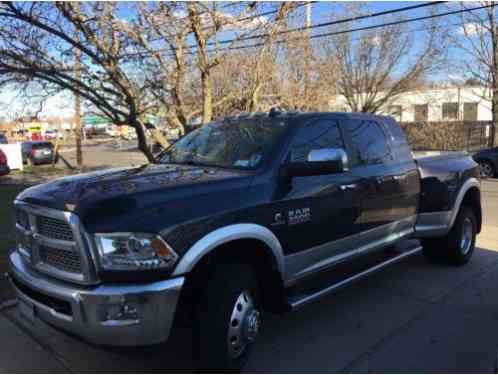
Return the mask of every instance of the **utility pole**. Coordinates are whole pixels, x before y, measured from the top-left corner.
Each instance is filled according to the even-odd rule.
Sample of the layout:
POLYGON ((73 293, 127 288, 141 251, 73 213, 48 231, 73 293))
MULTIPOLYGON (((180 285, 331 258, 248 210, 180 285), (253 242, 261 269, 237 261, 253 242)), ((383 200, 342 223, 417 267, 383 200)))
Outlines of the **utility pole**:
POLYGON ((305 30, 306 35, 304 43, 304 52, 305 52, 304 56, 305 60, 304 65, 304 97, 308 100, 309 85, 309 81, 310 61, 312 53, 311 46, 311 37, 310 39, 311 33, 311 1, 306 1, 305 11, 306 23, 306 32, 305 30))
MULTIPOLYGON (((74 52, 75 61, 74 70, 76 90, 75 95, 75 99, 74 106, 75 114, 74 118, 75 122, 75 130, 74 128, 76 147, 76 159, 78 168, 81 168, 83 164, 82 148, 81 141, 82 130, 81 123, 81 100, 79 92, 79 83, 81 79, 81 52, 79 48, 75 48, 75 54, 74 52)), ((77 32, 76 40, 80 43, 79 29, 77 32)))
MULTIPOLYGON (((310 1, 306 1, 306 8, 305 6, 306 12, 306 27, 308 28, 308 30, 311 26, 311 3, 310 1)), ((309 34, 309 30, 308 31, 309 34)))

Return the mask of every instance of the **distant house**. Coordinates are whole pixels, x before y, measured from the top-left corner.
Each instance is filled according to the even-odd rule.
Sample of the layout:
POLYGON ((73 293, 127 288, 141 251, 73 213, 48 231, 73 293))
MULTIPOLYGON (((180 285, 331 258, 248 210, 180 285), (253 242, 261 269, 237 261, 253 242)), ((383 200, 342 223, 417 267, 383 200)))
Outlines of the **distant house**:
MULTIPOLYGON (((453 121, 492 121, 491 103, 485 87, 462 87, 446 86, 448 87, 429 88, 410 91, 398 96, 389 102, 380 112, 386 114, 393 116, 398 122, 430 122, 453 121)), ((331 109, 337 111, 350 111, 346 99, 341 96, 336 96, 331 103, 331 109)))

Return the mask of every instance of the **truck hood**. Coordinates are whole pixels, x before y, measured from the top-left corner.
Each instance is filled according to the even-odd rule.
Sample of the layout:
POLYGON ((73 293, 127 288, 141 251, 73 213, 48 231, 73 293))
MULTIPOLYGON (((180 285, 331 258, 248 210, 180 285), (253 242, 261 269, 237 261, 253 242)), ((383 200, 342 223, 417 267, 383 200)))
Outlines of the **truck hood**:
POLYGON ((193 187, 207 183, 248 176, 248 172, 215 168, 184 165, 162 164, 151 164, 138 167, 112 169, 62 178, 27 189, 20 194, 16 199, 29 203, 66 211, 76 211, 92 209, 104 202, 135 199, 159 190, 169 190, 176 187, 193 187))

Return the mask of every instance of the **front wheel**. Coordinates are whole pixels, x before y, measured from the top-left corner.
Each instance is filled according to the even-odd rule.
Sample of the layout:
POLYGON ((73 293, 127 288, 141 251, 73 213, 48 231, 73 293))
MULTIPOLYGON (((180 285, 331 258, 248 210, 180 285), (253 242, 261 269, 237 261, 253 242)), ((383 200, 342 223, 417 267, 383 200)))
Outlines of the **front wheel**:
POLYGON ((422 240, 423 248, 423 253, 428 259, 441 258, 448 260, 452 264, 457 265, 462 265, 468 263, 474 251, 477 231, 477 222, 476 217, 472 209, 467 206, 462 206, 458 214, 453 227, 445 237, 433 239, 426 239, 422 240))
POLYGON ((201 370, 205 371, 240 372, 247 362, 260 329, 261 321, 261 316, 259 304, 259 289, 255 274, 251 267, 243 264, 233 263, 217 268, 205 289, 196 310, 195 322, 198 347, 197 353, 198 357, 198 364, 201 370))

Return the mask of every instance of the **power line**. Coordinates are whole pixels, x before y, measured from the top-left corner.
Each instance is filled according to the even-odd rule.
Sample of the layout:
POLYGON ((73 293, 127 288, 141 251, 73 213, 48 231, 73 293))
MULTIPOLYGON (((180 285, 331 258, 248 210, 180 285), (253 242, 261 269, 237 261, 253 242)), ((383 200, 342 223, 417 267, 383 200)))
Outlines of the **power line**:
MULTIPOLYGON (((273 10, 248 16, 238 19, 237 19, 233 22, 241 22, 253 19, 259 18, 278 13, 280 9, 275 9, 273 10)), ((300 8, 308 4, 312 4, 318 2, 316 1, 310 1, 308 2, 304 2, 297 5, 292 9, 295 10, 300 8)), ((222 9, 229 7, 227 6, 233 6, 233 4, 228 4, 219 8, 222 9)), ((148 41, 150 42, 154 42, 162 39, 160 38, 155 38, 157 39, 152 39, 148 41)), ((208 11, 204 11, 206 12, 199 13, 198 16, 204 14, 211 13, 208 11)), ((206 45, 210 45, 219 44, 215 42, 210 42, 206 45)), ((194 45, 190 45, 186 47, 189 48, 193 48, 196 46, 194 45)), ((202 30, 207 30, 211 27, 206 27, 202 30)))
MULTIPOLYGON (((350 33, 397 25, 430 19, 443 17, 445 16, 464 13, 496 6, 494 4, 490 4, 482 6, 460 10, 452 11, 425 16, 390 22, 376 25, 367 26, 351 29, 312 35, 305 38, 316 39, 350 33)), ((231 50, 239 50, 249 48, 255 48, 265 45, 261 42, 256 44, 241 46, 232 46, 217 50, 216 52, 231 50)), ((276 40, 274 44, 281 44, 287 42, 287 40, 276 40)), ((293 41, 304 39, 301 37, 290 39, 293 41)), ((197 52, 191 51, 185 54, 193 55, 197 52)), ((143 57, 151 54, 148 53, 144 53, 143 57)), ((207 52, 214 52, 211 50, 207 52)))
MULTIPOLYGON (((342 19, 308 26, 304 26, 286 30, 275 33, 275 35, 282 35, 290 33, 320 28, 333 25, 357 21, 365 19, 403 12, 431 6, 438 4, 444 3, 447 1, 434 1, 426 3, 403 7, 384 11, 361 15, 342 19)), ((224 44, 229 44, 235 42, 240 42, 248 40, 260 39, 268 37, 268 33, 261 34, 226 40, 208 42, 206 45, 209 46, 224 44)), ((188 49, 192 49, 196 47, 195 43, 187 46, 188 49)), ((150 55, 147 51, 142 53, 138 52, 137 55, 143 54, 143 56, 150 55)), ((155 52, 165 51, 169 49, 160 49, 155 52)), ((259 17, 264 15, 264 13, 254 17, 259 17)), ((306 3, 298 5, 303 7, 306 3)), ((129 53, 126 57, 134 55, 129 53)), ((271 11, 271 13, 275 13, 277 11, 271 11)), ((252 48, 253 46, 248 46, 248 48, 252 48)), ((310 3, 317 3, 314 1, 310 3)), ((242 46, 237 48, 243 48, 242 46)), ((258 46, 260 45, 253 45, 258 46)))
MULTIPOLYGON (((416 9, 435 5, 440 3, 444 3, 447 1, 435 1, 426 3, 410 6, 379 12, 358 16, 322 23, 317 24, 309 26, 304 26, 286 30, 275 33, 275 35, 281 35, 290 33, 294 32, 305 31, 324 27, 344 23, 358 21, 364 19, 402 12, 416 9)), ((207 43, 207 45, 222 44, 228 44, 234 41, 241 41, 265 38, 269 36, 269 34, 259 34, 238 39, 222 40, 217 42, 207 43)))

